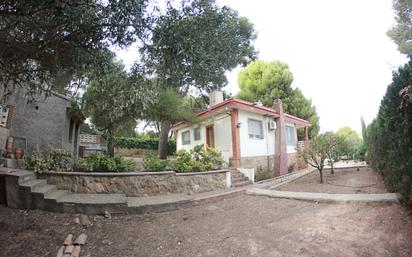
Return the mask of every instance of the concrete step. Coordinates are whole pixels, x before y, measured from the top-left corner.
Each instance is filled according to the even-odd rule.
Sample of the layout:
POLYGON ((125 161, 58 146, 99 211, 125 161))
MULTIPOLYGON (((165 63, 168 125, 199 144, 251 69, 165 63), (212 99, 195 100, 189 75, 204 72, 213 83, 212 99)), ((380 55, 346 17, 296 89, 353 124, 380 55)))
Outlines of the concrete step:
POLYGON ((47 181, 42 179, 34 179, 21 183, 19 183, 19 186, 25 188, 29 189, 30 191, 31 192, 36 189, 36 188, 41 187, 47 184, 47 181))
POLYGON ((232 183, 232 187, 240 187, 245 186, 251 184, 252 184, 252 182, 248 180, 246 181, 244 181, 232 183))
POLYGON ((71 193, 69 192, 64 190, 60 190, 56 189, 57 190, 53 190, 45 193, 44 195, 44 199, 56 200, 67 194, 71 193))
POLYGON ((21 183, 28 182, 28 181, 35 180, 36 178, 35 174, 32 172, 27 172, 26 174, 22 175, 20 175, 18 180, 20 184, 21 183))
POLYGON ((63 212, 72 213, 104 214, 106 211, 110 213, 126 213, 128 208, 127 201, 127 197, 123 194, 84 194, 70 193, 62 196, 57 199, 56 204, 62 204, 63 208, 63 212))
POLYGON ((239 177, 231 178, 232 183, 244 181, 249 181, 247 177, 243 176, 244 177, 239 177))
POLYGON ((55 185, 44 184, 46 185, 41 186, 36 188, 31 191, 32 193, 36 193, 43 194, 43 195, 47 193, 52 192, 58 189, 57 188, 55 185))

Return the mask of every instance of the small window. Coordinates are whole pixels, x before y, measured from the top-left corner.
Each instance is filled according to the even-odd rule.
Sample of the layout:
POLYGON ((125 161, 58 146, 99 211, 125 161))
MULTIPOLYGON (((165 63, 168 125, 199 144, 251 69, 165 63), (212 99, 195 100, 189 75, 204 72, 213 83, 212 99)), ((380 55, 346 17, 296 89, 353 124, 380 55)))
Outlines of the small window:
POLYGON ((201 129, 202 128, 198 127, 194 129, 194 140, 197 141, 201 139, 201 129))
POLYGON ((286 138, 287 146, 296 146, 296 144, 295 127, 290 126, 286 126, 286 138))
POLYGON ((258 120, 250 119, 248 119, 248 126, 249 138, 254 139, 262 139, 264 138, 263 133, 263 122, 258 120))
POLYGON ((182 132, 182 145, 185 145, 190 144, 190 131, 184 131, 186 132, 182 132))

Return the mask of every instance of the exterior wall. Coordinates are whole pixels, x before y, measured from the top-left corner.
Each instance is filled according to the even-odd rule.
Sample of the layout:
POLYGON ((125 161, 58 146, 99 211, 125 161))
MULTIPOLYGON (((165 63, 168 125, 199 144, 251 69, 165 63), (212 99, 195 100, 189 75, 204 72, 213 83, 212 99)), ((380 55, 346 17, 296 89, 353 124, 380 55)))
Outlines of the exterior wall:
MULTIPOLYGON (((275 142, 275 130, 269 130, 268 126, 268 122, 274 119, 260 114, 239 110, 239 121, 241 124, 239 129, 240 145, 240 167, 245 168, 254 168, 258 172, 259 170, 272 171, 274 166, 275 142), (248 119, 253 119, 262 121, 264 138, 260 139, 249 138, 248 123, 248 119)), ((228 162, 232 155, 232 150, 231 123, 230 116, 226 114, 222 114, 213 118, 186 128, 178 130, 177 135, 177 150, 183 149, 188 150, 199 144, 206 144, 206 126, 214 123, 215 147, 220 151, 221 151, 225 161, 228 162), (189 130, 190 132, 190 144, 186 145, 182 145, 182 133, 189 130), (200 124, 201 130, 201 140, 197 141, 194 141, 194 128, 199 127, 200 124)), ((287 151, 288 155, 294 156, 296 153, 296 146, 288 146, 287 151)), ((291 126, 295 127, 295 131, 296 143, 297 139, 296 126, 292 123, 286 122, 286 126, 291 126)))
POLYGON ((221 114, 213 118, 185 128, 181 129, 177 131, 176 140, 176 145, 177 151, 182 150, 180 149, 188 150, 192 149, 195 145, 206 144, 206 127, 213 124, 214 132, 214 140, 215 146, 222 154, 224 161, 229 163, 229 159, 232 155, 231 130, 230 116, 226 114, 221 114), (190 131, 190 144, 184 145, 182 143, 182 133, 187 132, 185 131, 190 131), (201 132, 201 136, 200 140, 194 141, 194 129, 200 126, 201 132))
POLYGON ((11 120, 10 135, 16 138, 14 147, 25 147, 24 138, 27 142, 27 150, 32 151, 36 151, 38 147, 42 151, 50 150, 50 147, 70 150, 74 150, 74 144, 78 139, 78 127, 76 130, 76 124, 74 124, 72 141, 69 141, 69 134, 70 118, 67 111, 70 106, 69 100, 63 96, 51 95, 48 99, 39 98, 36 103, 28 104, 24 96, 23 89, 17 88, 15 94, 11 95, 7 103, 15 107, 13 117, 11 120))
POLYGON ((230 187, 230 183, 227 185, 227 174, 229 171, 228 170, 217 171, 190 173, 184 173, 178 174, 172 171, 160 172, 146 172, 124 173, 94 173, 72 172, 47 172, 38 174, 38 178, 47 179, 47 183, 56 185, 58 189, 67 190, 77 193, 121 193, 127 196, 148 196, 174 194, 176 193, 187 194, 199 193, 209 191, 230 187))
POLYGON ((241 110, 239 110, 239 122, 241 123, 241 127, 239 128, 240 140, 240 147, 241 157, 267 156, 268 155, 274 154, 275 145, 274 130, 272 131, 268 130, 268 124, 269 119, 265 116, 241 110), (253 139, 249 138, 248 125, 248 119, 253 119, 262 121, 264 138, 262 139, 253 139))
MULTIPOLYGON (((268 126, 268 122, 274 119, 265 116, 253 113, 240 110, 239 113, 239 121, 242 124, 239 132, 240 134, 241 157, 245 157, 262 156, 271 155, 275 153, 275 130, 269 130, 268 126), (264 139, 253 139, 249 138, 248 129, 248 119, 252 119, 259 120, 263 122, 263 127, 264 139)), ((296 146, 287 146, 287 153, 296 153, 296 146)), ((297 142, 297 137, 296 126, 292 123, 286 122, 286 126, 290 126, 295 127, 295 142, 297 142)))
MULTIPOLYGON (((244 168, 254 168, 256 173, 266 172, 271 171, 269 172, 274 172, 275 159, 273 155, 268 155, 264 156, 242 157, 240 163, 241 161, 241 167, 244 168)), ((293 153, 288 153, 288 169, 298 170, 306 167, 298 158, 297 152, 293 153)), ((280 174, 276 174, 274 175, 278 175, 280 174)))

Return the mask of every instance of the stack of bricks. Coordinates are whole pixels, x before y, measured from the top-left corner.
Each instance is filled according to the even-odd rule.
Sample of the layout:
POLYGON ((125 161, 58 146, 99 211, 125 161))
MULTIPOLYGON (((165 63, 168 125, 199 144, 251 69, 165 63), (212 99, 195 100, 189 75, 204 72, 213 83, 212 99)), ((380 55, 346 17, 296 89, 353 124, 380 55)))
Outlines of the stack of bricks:
POLYGON ((65 239, 57 254, 57 257, 78 257, 80 256, 81 246, 85 245, 87 239, 87 235, 83 233, 82 233, 73 241, 73 236, 72 234, 68 234, 65 239))

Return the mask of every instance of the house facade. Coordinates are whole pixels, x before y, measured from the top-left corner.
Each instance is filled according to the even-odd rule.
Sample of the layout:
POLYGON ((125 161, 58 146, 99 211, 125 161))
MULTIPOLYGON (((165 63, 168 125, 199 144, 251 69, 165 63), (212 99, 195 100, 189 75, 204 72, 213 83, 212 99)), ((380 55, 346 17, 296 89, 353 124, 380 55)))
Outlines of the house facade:
POLYGON ((294 116, 283 113, 282 104, 280 100, 275 101, 274 105, 274 109, 265 107, 264 106, 233 98, 223 101, 223 96, 218 92, 214 92, 211 96, 211 104, 210 108, 197 114, 198 122, 193 124, 185 123, 180 123, 173 126, 176 136, 177 150, 183 149, 189 150, 198 145, 203 144, 214 147, 220 151, 224 159, 231 167, 240 168, 254 168, 256 172, 263 171, 274 171, 279 175, 286 174, 290 168, 297 169, 297 147, 298 143, 297 136, 297 128, 305 128, 306 141, 309 122, 294 116))
POLYGON ((7 138, 10 136, 14 138, 13 148, 22 148, 26 152, 47 151, 51 149, 65 149, 70 151, 77 156, 79 147, 79 138, 80 126, 84 121, 83 115, 78 111, 71 110, 71 98, 57 93, 53 93, 48 98, 38 97, 34 103, 28 103, 25 97, 23 88, 16 88, 15 92, 8 97, 5 108, 0 111, 0 149, 5 149, 7 138))

